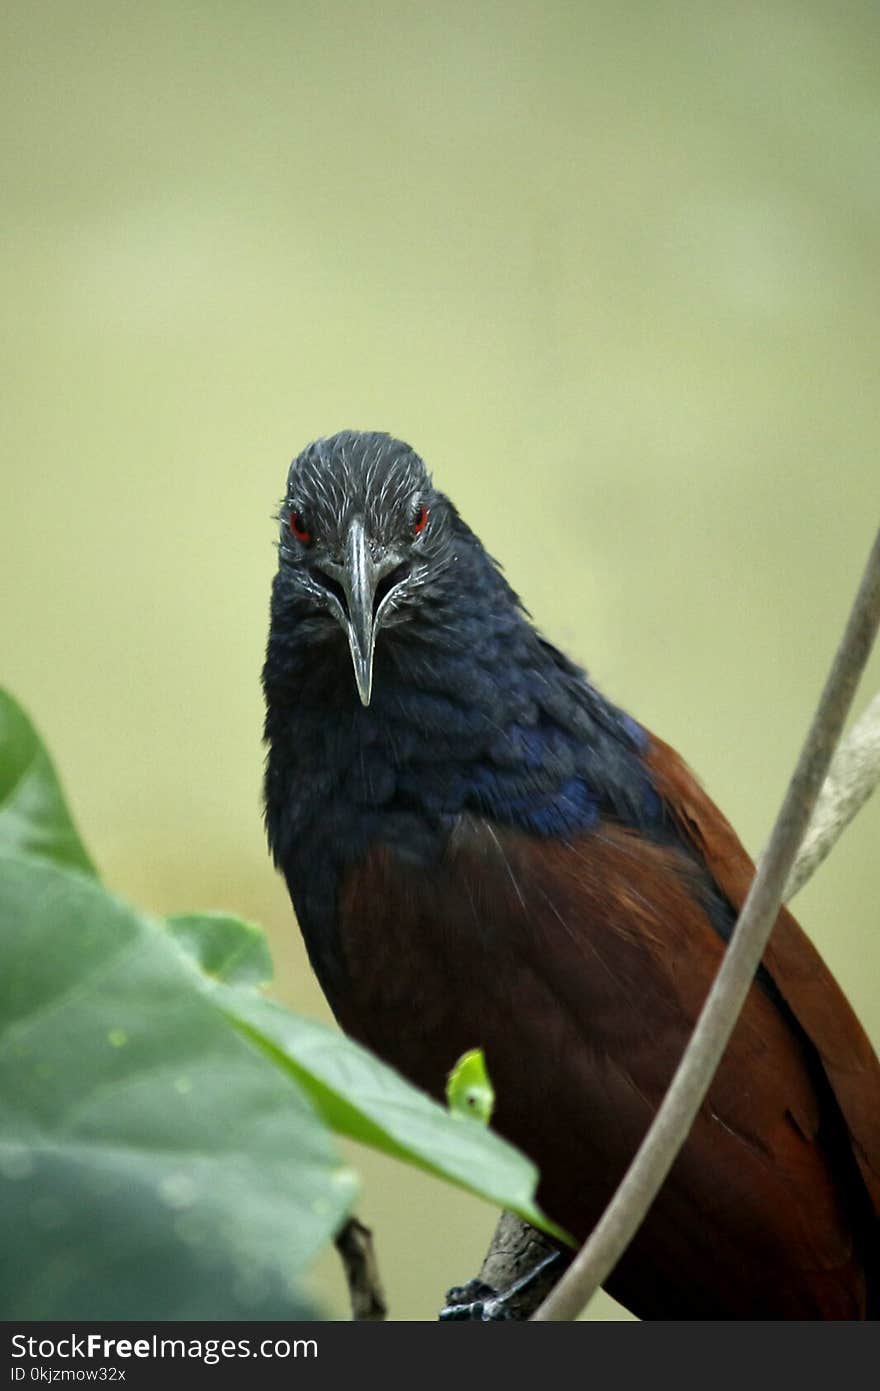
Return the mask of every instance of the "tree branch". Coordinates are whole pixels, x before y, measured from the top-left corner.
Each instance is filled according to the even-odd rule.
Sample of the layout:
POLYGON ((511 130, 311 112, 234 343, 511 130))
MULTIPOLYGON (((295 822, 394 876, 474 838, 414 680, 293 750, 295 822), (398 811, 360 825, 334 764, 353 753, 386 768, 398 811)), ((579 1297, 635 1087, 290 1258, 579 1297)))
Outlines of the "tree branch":
POLYGON ((517 1321, 526 1321, 559 1279, 560 1264, 558 1260, 535 1280, 533 1271, 560 1249, 550 1238, 511 1212, 505 1210, 500 1218, 478 1278, 487 1286, 504 1295, 509 1317, 517 1321))
POLYGON ((843 832, 880 783, 880 694, 878 694, 837 750, 808 830, 785 888, 784 901, 789 901, 803 886, 826 857, 843 832))
POLYGON ((836 657, 777 820, 716 978, 691 1039, 662 1104, 624 1178, 599 1223, 555 1288, 533 1316, 538 1321, 575 1319, 612 1270, 644 1218, 690 1130, 736 1022, 774 924, 792 866, 807 828, 880 622, 880 536, 878 532, 836 657))
POLYGON ((343 1264, 348 1285, 352 1309, 352 1318, 356 1321, 378 1321, 386 1319, 387 1308, 372 1241, 372 1232, 355 1217, 350 1217, 335 1237, 335 1244, 343 1264))

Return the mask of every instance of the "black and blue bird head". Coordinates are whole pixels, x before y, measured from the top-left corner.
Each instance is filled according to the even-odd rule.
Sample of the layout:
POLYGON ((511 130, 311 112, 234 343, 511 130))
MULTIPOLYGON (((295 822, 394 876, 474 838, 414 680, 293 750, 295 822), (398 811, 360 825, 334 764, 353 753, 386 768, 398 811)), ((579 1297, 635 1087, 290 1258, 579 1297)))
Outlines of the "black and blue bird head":
POLYGON ((457 563, 456 544, 463 530, 452 503, 434 487, 423 462, 410 446, 383 433, 346 432, 310 444, 292 463, 279 516, 281 527, 279 548, 286 601, 300 613, 305 637, 315 642, 337 640, 340 629, 347 639, 357 692, 364 707, 371 702, 377 636, 436 610, 449 587, 448 570, 457 563))

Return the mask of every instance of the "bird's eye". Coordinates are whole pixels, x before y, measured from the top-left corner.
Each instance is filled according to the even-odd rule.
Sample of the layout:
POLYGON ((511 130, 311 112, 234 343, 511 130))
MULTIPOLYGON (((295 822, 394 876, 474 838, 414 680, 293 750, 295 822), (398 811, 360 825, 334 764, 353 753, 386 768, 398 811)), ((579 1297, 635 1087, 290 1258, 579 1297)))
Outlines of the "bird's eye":
POLYGON ((290 530, 296 539, 302 544, 309 547, 313 541, 313 536, 302 513, 296 510, 292 510, 289 516, 289 526, 290 530))
POLYGON ((415 517, 413 524, 413 528, 414 534, 418 535, 424 530, 428 520, 428 509, 426 505, 422 504, 415 517))

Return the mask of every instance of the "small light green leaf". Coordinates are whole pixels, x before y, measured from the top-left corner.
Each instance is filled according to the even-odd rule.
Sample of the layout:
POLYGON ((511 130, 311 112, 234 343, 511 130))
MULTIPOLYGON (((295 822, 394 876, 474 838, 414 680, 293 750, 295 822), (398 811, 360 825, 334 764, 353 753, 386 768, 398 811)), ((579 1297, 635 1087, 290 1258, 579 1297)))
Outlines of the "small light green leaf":
POLYGON ((475 1048, 460 1056, 447 1078, 446 1095, 450 1111, 478 1121, 488 1126, 494 1109, 495 1095, 488 1073, 482 1049, 475 1048))
POLYGON ((35 854, 95 875, 95 868, 78 834, 66 804, 53 764, 30 720, 9 693, 0 689, 0 847, 35 854))
POLYGON ((273 963, 264 932, 258 926, 227 915, 206 912, 198 914, 175 915, 166 920, 168 928, 179 945, 193 958, 204 973, 228 984, 247 985, 264 985, 271 981, 273 974, 273 963))

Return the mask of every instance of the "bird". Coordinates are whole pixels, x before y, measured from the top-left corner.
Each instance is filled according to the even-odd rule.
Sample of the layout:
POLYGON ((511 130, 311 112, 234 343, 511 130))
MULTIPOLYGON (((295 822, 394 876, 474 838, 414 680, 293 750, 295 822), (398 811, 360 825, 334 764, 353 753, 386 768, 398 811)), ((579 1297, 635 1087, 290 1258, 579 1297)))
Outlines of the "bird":
MULTIPOLYGON (((450 1067, 467 1049, 482 1047, 497 1096, 492 1126, 536 1162, 543 1210, 580 1242, 590 1234, 655 1115, 711 985, 755 871, 733 828, 677 752, 600 692, 584 670, 539 632, 502 572, 410 445, 386 433, 348 430, 313 441, 292 461, 278 514, 279 542, 262 679, 265 701, 264 817, 270 852, 284 878, 314 971, 341 1029, 440 1101, 450 1067)), ((692 1130, 638 1233, 604 1287, 641 1319, 867 1319, 880 1312, 880 1065, 866 1034, 824 961, 790 913, 783 907, 735 1030, 692 1130)))

